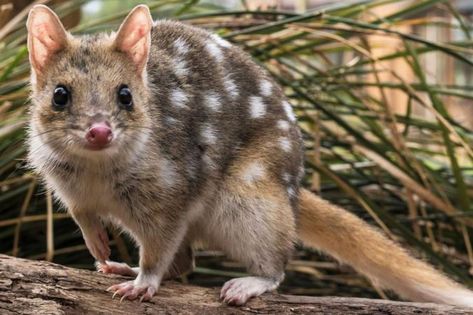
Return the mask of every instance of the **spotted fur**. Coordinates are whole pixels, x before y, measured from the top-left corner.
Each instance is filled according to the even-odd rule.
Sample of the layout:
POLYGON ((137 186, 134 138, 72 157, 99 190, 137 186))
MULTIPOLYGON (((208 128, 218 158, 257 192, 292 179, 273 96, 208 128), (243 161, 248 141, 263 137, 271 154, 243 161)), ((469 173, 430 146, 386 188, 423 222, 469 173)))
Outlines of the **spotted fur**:
POLYGON ((300 207, 302 211, 298 233, 307 244, 326 250, 376 280, 409 298, 467 305, 473 305, 471 292, 467 291, 406 254, 399 247, 344 211, 330 205, 299 189, 299 183, 303 174, 301 137, 292 108, 278 85, 241 50, 215 34, 177 22, 169 21, 153 22, 147 7, 140 5, 129 14, 117 33, 73 36, 65 31, 56 15, 44 5, 37 5, 31 10, 28 20, 28 45, 32 70, 31 116, 28 135, 29 162, 72 215, 81 229, 87 246, 102 271, 136 276, 135 280, 108 288, 125 299, 150 299, 157 290, 164 275, 176 275, 193 266, 188 244, 200 240, 225 252, 228 256, 243 262, 254 276, 230 280, 223 286, 221 297, 226 303, 242 305, 250 298, 276 288, 284 277, 284 269, 296 240, 296 218, 300 207), (103 221, 115 224, 132 236, 140 248, 140 267, 134 268, 107 261, 110 251, 103 221), (94 123, 108 124, 113 132, 112 142, 106 147, 95 151, 87 149, 85 135, 94 123), (401 271, 383 258, 383 246, 389 247, 389 257, 415 267, 423 276, 404 280, 401 271), (69 103, 62 111, 51 107, 53 91, 59 83, 70 91, 69 103), (132 111, 118 105, 117 90, 127 84, 133 95, 132 111), (370 249, 363 243, 376 240, 376 248, 370 249), (453 291, 462 295, 458 299, 448 299, 453 291))
MULTIPOLYGON (((259 294, 275 287, 282 280, 284 267, 295 241, 295 215, 302 157, 301 135, 294 122, 288 119, 282 91, 272 79, 241 50, 215 34, 174 21, 158 21, 152 25, 146 65, 140 64, 140 52, 133 45, 134 35, 121 34, 122 28, 133 34, 133 23, 145 27, 131 15, 116 34, 74 36, 65 33, 61 49, 52 53, 43 68, 33 66, 34 77, 29 138, 29 159, 32 166, 42 175, 57 197, 69 210, 79 225, 92 255, 105 266, 109 252, 102 222, 109 221, 119 226, 133 237, 140 247, 140 269, 133 289, 128 284, 112 287, 114 291, 129 298, 154 293, 164 273, 168 270, 181 243, 198 239, 223 250, 230 256, 245 263, 255 275, 269 280, 242 280, 242 287, 259 294), (111 146, 97 152, 84 149, 84 136, 91 123, 104 120, 111 125, 114 136, 111 146), (51 106, 52 92, 59 83, 71 90, 72 100, 64 111, 55 111, 51 106), (131 112, 120 109, 116 100, 117 87, 127 85, 133 93, 134 108, 131 112), (152 287, 150 291, 142 290, 138 286, 152 287), (283 181, 288 175, 295 180, 283 181)), ((242 297, 240 290, 232 289, 227 297, 229 303, 241 304, 254 294, 242 297)), ((30 23, 34 23, 35 14, 54 20, 54 14, 42 6, 37 6, 30 15, 30 23)), ((30 29, 30 58, 35 62, 34 46, 37 35, 30 29)), ((111 264, 101 270, 132 271, 111 264)), ((140 6, 134 14, 146 14, 147 10, 140 6)))

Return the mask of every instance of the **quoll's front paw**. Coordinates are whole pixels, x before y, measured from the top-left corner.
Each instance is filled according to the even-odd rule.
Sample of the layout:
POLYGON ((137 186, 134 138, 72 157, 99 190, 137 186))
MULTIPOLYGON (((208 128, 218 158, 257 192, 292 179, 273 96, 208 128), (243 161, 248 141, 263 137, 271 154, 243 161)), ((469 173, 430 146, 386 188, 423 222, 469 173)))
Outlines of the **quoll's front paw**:
POLYGON ((112 261, 106 261, 105 263, 97 262, 96 265, 97 271, 104 273, 110 274, 114 274, 126 276, 137 276, 137 272, 138 268, 131 268, 128 264, 124 263, 120 263, 112 261))
POLYGON ((108 288, 107 291, 114 292, 112 297, 113 299, 116 295, 121 296, 120 302, 125 299, 134 300, 140 297, 140 301, 149 301, 154 295, 158 291, 159 282, 155 276, 142 277, 138 276, 134 281, 129 281, 114 285, 108 288))
POLYGON ((109 258, 111 251, 110 251, 108 235, 104 229, 93 232, 91 232, 95 234, 89 234, 91 233, 84 234, 84 238, 86 245, 90 252, 94 257, 96 259, 101 262, 105 262, 109 258))

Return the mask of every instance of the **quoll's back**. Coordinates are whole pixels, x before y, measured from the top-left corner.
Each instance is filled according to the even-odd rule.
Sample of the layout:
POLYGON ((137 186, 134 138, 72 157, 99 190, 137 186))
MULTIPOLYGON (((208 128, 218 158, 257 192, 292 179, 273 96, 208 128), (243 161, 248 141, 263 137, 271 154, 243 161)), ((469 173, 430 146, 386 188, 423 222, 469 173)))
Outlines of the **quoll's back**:
POLYGON ((278 85, 244 52, 217 35, 177 22, 164 21, 156 23, 152 30, 151 50, 148 65, 148 77, 153 96, 150 104, 157 113, 153 116, 159 119, 159 135, 156 139, 174 161, 179 161, 181 169, 188 169, 189 177, 201 171, 203 176, 221 177, 234 160, 245 147, 262 139, 274 142, 274 149, 268 157, 273 165, 272 171, 280 178, 289 176, 293 178, 292 185, 298 184, 302 153, 299 130, 295 124, 295 118, 291 108, 278 85))

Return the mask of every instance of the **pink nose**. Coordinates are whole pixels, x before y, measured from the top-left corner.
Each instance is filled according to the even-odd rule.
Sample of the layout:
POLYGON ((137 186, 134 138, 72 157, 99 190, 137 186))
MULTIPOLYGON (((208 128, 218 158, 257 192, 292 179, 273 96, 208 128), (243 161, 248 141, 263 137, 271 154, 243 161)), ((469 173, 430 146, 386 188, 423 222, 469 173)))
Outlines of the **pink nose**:
POLYGON ((113 137, 112 131, 108 124, 102 122, 100 123, 94 123, 90 128, 86 134, 86 138, 89 144, 98 149, 100 149, 104 147, 110 143, 113 137))

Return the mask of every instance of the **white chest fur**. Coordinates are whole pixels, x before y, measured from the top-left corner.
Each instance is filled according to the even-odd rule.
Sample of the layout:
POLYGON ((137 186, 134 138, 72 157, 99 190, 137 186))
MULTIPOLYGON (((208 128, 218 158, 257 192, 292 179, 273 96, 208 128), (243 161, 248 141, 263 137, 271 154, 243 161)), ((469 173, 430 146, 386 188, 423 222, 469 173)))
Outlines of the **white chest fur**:
POLYGON ((90 211, 97 212, 103 215, 120 210, 123 206, 116 196, 113 190, 113 183, 105 178, 102 178, 91 172, 83 172, 79 175, 75 175, 70 178, 63 178, 50 174, 46 176, 47 182, 60 200, 70 209, 82 211, 90 211))

